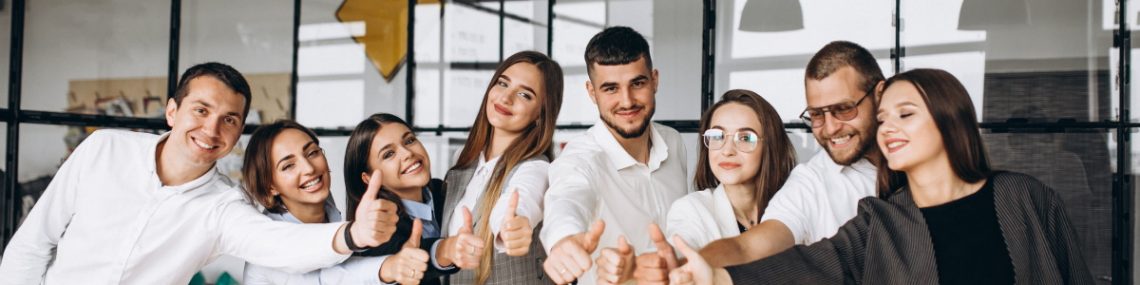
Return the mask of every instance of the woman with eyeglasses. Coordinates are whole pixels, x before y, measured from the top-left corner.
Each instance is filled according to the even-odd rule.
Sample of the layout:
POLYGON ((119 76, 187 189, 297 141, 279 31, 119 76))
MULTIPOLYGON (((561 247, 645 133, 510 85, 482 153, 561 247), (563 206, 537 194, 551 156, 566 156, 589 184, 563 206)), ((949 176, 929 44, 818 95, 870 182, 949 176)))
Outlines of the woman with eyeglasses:
POLYGON ((840 284, 1092 284, 1093 280, 1082 255, 1078 238, 1058 194, 1035 178, 1019 173, 991 171, 969 95, 957 79, 945 71, 933 69, 916 69, 895 75, 887 81, 877 109, 877 143, 887 162, 879 165, 878 188, 888 194, 883 198, 868 197, 860 200, 857 214, 832 237, 807 246, 800 245, 766 259, 724 269, 711 269, 702 257, 683 244, 677 246, 689 260, 685 266, 673 271, 669 278, 673 284, 840 284))

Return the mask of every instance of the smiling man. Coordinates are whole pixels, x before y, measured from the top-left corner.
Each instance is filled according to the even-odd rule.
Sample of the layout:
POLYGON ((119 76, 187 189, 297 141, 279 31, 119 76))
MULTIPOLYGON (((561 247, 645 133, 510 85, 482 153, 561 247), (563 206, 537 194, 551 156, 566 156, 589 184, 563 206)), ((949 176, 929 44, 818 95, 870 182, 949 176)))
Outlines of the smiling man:
POLYGON ((605 271, 613 272, 612 268, 632 266, 633 251, 648 251, 652 244, 645 228, 651 223, 665 225, 665 217, 672 202, 688 193, 684 145, 677 130, 651 122, 655 109, 658 72, 653 68, 648 43, 639 33, 627 27, 610 27, 594 36, 587 45, 585 56, 589 78, 585 86, 600 115, 600 120, 583 135, 570 141, 560 156, 551 164, 549 174, 550 188, 546 191, 544 225, 540 237, 549 254, 543 268, 553 281, 560 284, 578 280, 579 284, 616 283, 628 279, 632 270, 602 278, 594 274, 593 265, 595 259, 602 255, 597 249, 606 248, 608 258, 598 261, 609 265, 605 271))
POLYGON ((233 255, 259 265, 299 273, 333 265, 346 259, 351 250, 377 246, 387 241, 394 229, 394 214, 375 209, 358 211, 357 222, 304 225, 272 221, 250 205, 231 181, 217 170, 216 161, 230 152, 240 136, 249 107, 250 89, 244 77, 230 66, 218 63, 205 63, 189 68, 182 77, 175 95, 166 102, 165 118, 172 130, 162 135, 103 129, 93 133, 68 157, 7 247, 0 265, 0 284, 186 284, 200 268, 223 254, 233 255))

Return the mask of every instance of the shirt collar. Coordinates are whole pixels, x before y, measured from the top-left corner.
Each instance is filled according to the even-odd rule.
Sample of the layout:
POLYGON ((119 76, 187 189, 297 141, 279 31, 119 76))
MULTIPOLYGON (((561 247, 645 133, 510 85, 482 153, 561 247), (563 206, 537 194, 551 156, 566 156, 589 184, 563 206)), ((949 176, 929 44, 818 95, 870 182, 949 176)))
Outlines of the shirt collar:
POLYGON ((864 172, 868 172, 872 173, 877 172, 877 168, 872 164, 865 158, 861 158, 855 162, 850 165, 841 165, 835 162, 825 150, 821 150, 824 152, 824 155, 828 155, 826 163, 826 169, 832 173, 841 174, 845 171, 851 170, 852 171, 864 172))
POLYGON ((476 173, 480 173, 494 168, 499 160, 501 156, 496 157, 486 161, 483 151, 478 156, 478 163, 476 169, 476 173))
MULTIPOLYGON (((620 144, 610 131, 604 122, 598 122, 588 130, 600 147, 606 154, 613 167, 619 170, 639 164, 620 144)), ((663 140, 652 122, 646 127, 650 137, 651 146, 649 151, 650 155, 647 166, 652 170, 656 170, 668 156, 668 147, 663 140)))
POLYGON ((417 202, 412 200, 402 199, 402 202, 405 207, 408 214, 414 218, 426 221, 432 221, 434 216, 433 211, 433 197, 427 187, 425 187, 421 190, 423 191, 424 203, 417 202))
MULTIPOLYGON (((336 207, 334 200, 330 198, 325 202, 324 208, 328 222, 333 223, 343 221, 340 211, 336 207)), ((293 215, 287 209, 281 213, 266 213, 272 220, 283 221, 300 224, 302 222, 293 215)))
POLYGON ((159 144, 164 142, 169 138, 170 132, 168 131, 158 137, 158 138, 154 143, 150 144, 147 151, 149 159, 148 163, 146 163, 151 176, 162 188, 172 190, 176 193, 183 193, 203 186, 210 182, 219 175, 216 163, 205 173, 201 176, 181 185, 170 186, 162 184, 157 172, 158 155, 157 148, 159 144))

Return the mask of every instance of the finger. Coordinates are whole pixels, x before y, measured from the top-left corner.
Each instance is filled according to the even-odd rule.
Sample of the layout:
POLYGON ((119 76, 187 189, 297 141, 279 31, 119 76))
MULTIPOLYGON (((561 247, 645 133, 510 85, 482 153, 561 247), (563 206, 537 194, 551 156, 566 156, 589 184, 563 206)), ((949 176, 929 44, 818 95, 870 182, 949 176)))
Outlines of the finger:
POLYGON ((585 236, 586 241, 582 244, 585 251, 589 252, 593 252, 595 250, 601 235, 603 234, 605 227, 605 222, 599 219, 594 222, 589 229, 585 236))
POLYGON ((361 199, 361 204, 367 203, 371 204, 373 201, 378 199, 378 193, 381 187, 382 181, 379 169, 375 169, 370 175, 369 182, 365 193, 361 199))
POLYGON ((506 215, 507 219, 511 219, 515 217, 517 209, 519 197, 519 194, 517 190, 513 191, 509 200, 508 201, 508 206, 506 215))
POLYGON ((463 225, 460 229, 459 233, 463 234, 466 233, 468 234, 473 233, 472 226, 473 222, 472 221, 472 215, 469 209, 465 206, 463 209, 463 221, 464 221, 463 225))
POLYGON ((411 234, 408 239, 404 244, 403 248, 419 248, 423 229, 421 220, 417 218, 413 220, 412 230, 411 234))
MULTIPOLYGON (((575 266, 567 269, 572 269, 579 270, 583 272, 589 269, 593 265, 591 259, 590 254, 580 248, 576 248, 578 249, 568 251, 566 255, 569 255, 569 263, 575 266)), ((576 276, 580 276, 580 272, 574 272, 576 276)))
POLYGON ((618 252, 622 257, 632 254, 632 249, 624 235, 620 235, 618 241, 619 245, 618 248, 618 252))
POLYGON ((562 284, 567 283, 559 271, 557 267, 560 263, 556 261, 555 257, 552 256, 543 262, 543 267, 546 273, 551 279, 551 281, 557 284, 562 284))
POLYGON ((674 235, 674 243, 679 251, 688 259, 688 263, 692 265, 701 265, 705 264, 705 262, 701 255, 697 252, 689 247, 678 235, 674 235))
MULTIPOLYGON (((588 270, 589 266, 583 266, 572 256, 570 257, 561 259, 562 267, 565 271, 567 276, 566 280, 570 281, 574 281, 579 277, 587 270, 588 270)), ((587 259, 587 264, 591 263, 587 259)))

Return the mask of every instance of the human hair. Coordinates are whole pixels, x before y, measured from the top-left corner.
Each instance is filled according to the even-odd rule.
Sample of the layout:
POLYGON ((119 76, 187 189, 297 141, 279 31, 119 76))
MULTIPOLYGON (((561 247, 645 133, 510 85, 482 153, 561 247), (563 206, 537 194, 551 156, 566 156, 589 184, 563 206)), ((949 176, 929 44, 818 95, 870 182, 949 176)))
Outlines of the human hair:
MULTIPOLYGON (((969 183, 977 182, 990 176, 992 172, 981 136, 972 101, 965 87, 951 74, 943 70, 935 69, 914 69, 894 76, 886 81, 885 88, 899 82, 908 82, 914 85, 924 102, 942 138, 942 146, 945 150, 952 170, 957 177, 969 183)), ((892 170, 884 158, 878 167, 877 190, 882 198, 908 184, 906 173, 892 170)))
POLYGON ((805 80, 821 80, 828 77, 841 68, 851 66, 861 77, 860 90, 867 92, 873 90, 878 83, 884 80, 884 76, 875 58, 868 50, 857 44, 846 41, 833 41, 822 48, 810 59, 805 71, 805 80))
MULTIPOLYGON (((737 103, 748 107, 755 112, 761 127, 758 131, 762 142, 756 150, 762 152, 757 173, 754 177, 756 203, 761 214, 770 200, 786 181, 796 164, 795 150, 786 134, 783 123, 777 111, 765 100, 753 91, 741 89, 734 89, 726 92, 717 103, 712 106, 703 114, 700 122, 698 134, 702 134, 711 127, 711 120, 715 112, 721 107, 731 103, 737 103)), ((708 189, 717 187, 720 183, 712 171, 708 154, 709 148, 703 143, 698 143, 699 147, 697 164, 695 172, 694 183, 698 190, 708 189)))
POLYGON ((623 26, 613 26, 605 29, 592 37, 587 45, 584 57, 587 67, 588 75, 592 75, 594 64, 603 65, 621 65, 628 64, 644 57, 647 68, 652 70, 653 66, 648 43, 644 37, 639 33, 631 28, 623 26))
MULTIPOLYGON (((372 173, 369 163, 371 145, 376 134, 384 125, 394 123, 399 124, 411 129, 410 125, 400 118, 394 115, 386 113, 376 113, 358 123, 351 133, 346 147, 344 163, 344 177, 346 188, 346 206, 348 221, 354 221, 356 209, 366 191, 368 186, 361 178, 361 173, 372 173)), ((378 193, 379 198, 393 202, 397 207, 399 216, 403 216, 404 210, 399 196, 390 190, 381 187, 378 193)))
POLYGON ((270 213, 282 213, 285 209, 280 197, 271 194, 270 189, 273 183, 274 173, 273 174, 272 148, 276 137, 286 130, 293 129, 303 132, 319 145, 319 140, 316 134, 311 130, 294 121, 282 119, 256 129, 251 136, 247 145, 243 160, 241 172, 243 177, 242 181, 243 191, 247 199, 264 207, 270 213))
POLYGON ((459 155, 456 164, 452 169, 462 169, 476 166, 480 155, 490 147, 494 128, 490 123, 486 114, 488 97, 499 76, 510 67, 519 63, 527 63, 534 64, 542 74, 544 94, 537 96, 541 111, 534 123, 527 126, 516 139, 509 144, 506 151, 500 157, 492 172, 491 177, 478 201, 478 213, 482 213, 475 222, 476 226, 475 232, 484 242, 484 253, 479 266, 475 273, 475 284, 483 284, 490 278, 495 236, 490 229, 489 214, 497 203, 509 174, 523 161, 538 157, 552 158, 552 138, 555 131, 555 124, 561 107, 563 88, 563 75, 561 67, 556 61, 541 53, 533 51, 521 51, 509 57, 499 64, 485 92, 482 103, 466 142, 459 155))
POLYGON ((248 113, 251 105, 251 93, 249 84, 241 73, 232 67, 223 63, 213 62, 208 62, 195 65, 189 68, 184 72, 179 81, 175 92, 171 98, 180 106, 182 101, 189 93, 189 84, 193 79, 205 76, 209 76, 214 78, 221 82, 234 91, 242 95, 244 99, 244 105, 242 115, 243 120, 248 117, 248 113))

